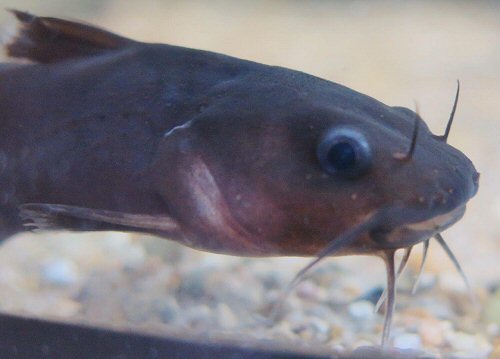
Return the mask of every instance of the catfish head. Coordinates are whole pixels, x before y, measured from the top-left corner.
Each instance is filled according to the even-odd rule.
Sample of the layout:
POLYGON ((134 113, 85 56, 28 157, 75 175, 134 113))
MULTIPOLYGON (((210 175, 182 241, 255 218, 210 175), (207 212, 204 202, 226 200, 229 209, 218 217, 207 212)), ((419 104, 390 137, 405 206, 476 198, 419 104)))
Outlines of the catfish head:
POLYGON ((238 255, 267 256, 312 256, 338 241, 341 236, 360 226, 364 229, 338 249, 334 255, 363 254, 409 247, 442 231, 462 217, 466 202, 476 193, 478 175, 469 159, 438 136, 432 134, 419 116, 411 110, 387 106, 374 99, 337 84, 283 68, 267 67, 257 72, 246 73, 216 86, 207 94, 201 113, 186 123, 166 133, 161 141, 153 167, 156 186, 174 218, 178 221, 187 244, 197 248, 238 255), (418 131, 411 157, 407 156, 416 127, 418 131))

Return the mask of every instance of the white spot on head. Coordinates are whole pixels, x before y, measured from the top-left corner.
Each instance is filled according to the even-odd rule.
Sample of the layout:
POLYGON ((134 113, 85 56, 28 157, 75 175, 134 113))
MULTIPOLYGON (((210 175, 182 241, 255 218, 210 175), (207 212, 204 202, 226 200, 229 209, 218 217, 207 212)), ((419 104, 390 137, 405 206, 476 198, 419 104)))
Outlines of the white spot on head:
POLYGON ((184 129, 188 129, 192 124, 192 121, 190 121, 178 126, 176 126, 170 130, 166 132, 163 136, 164 138, 168 137, 172 135, 177 131, 184 129))

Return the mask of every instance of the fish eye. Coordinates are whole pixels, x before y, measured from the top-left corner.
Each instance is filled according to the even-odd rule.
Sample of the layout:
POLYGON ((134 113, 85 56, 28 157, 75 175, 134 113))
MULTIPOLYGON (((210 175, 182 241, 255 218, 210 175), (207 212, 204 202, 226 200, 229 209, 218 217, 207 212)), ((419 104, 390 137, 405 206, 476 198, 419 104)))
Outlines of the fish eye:
POLYGON ((317 157, 323 170, 329 174, 338 175, 348 178, 358 177, 364 174, 369 170, 371 163, 371 149, 368 142, 363 134, 352 128, 343 127, 329 130, 323 137, 317 147, 317 157))

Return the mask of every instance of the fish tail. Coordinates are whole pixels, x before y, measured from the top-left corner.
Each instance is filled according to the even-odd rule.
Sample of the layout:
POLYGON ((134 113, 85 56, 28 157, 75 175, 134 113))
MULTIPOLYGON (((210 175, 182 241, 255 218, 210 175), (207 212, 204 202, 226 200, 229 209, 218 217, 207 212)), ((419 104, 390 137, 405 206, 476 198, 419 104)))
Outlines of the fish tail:
POLYGON ((41 63, 52 63, 67 59, 73 58, 94 56, 110 50, 115 50, 133 45, 135 41, 92 26, 76 22, 49 17, 40 17, 16 10, 9 10, 17 19, 20 23, 17 33, 5 46, 7 55, 16 58, 21 58, 41 63))

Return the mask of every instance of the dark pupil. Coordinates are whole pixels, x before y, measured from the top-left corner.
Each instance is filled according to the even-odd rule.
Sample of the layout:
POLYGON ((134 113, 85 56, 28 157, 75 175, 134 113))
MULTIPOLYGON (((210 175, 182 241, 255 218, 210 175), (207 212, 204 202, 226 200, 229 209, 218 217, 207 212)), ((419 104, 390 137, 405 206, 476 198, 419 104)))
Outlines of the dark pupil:
POLYGON ((355 165, 356 161, 355 151, 352 145, 346 142, 341 142, 334 145, 329 149, 328 154, 328 160, 331 165, 337 170, 346 170, 351 168, 355 165))

